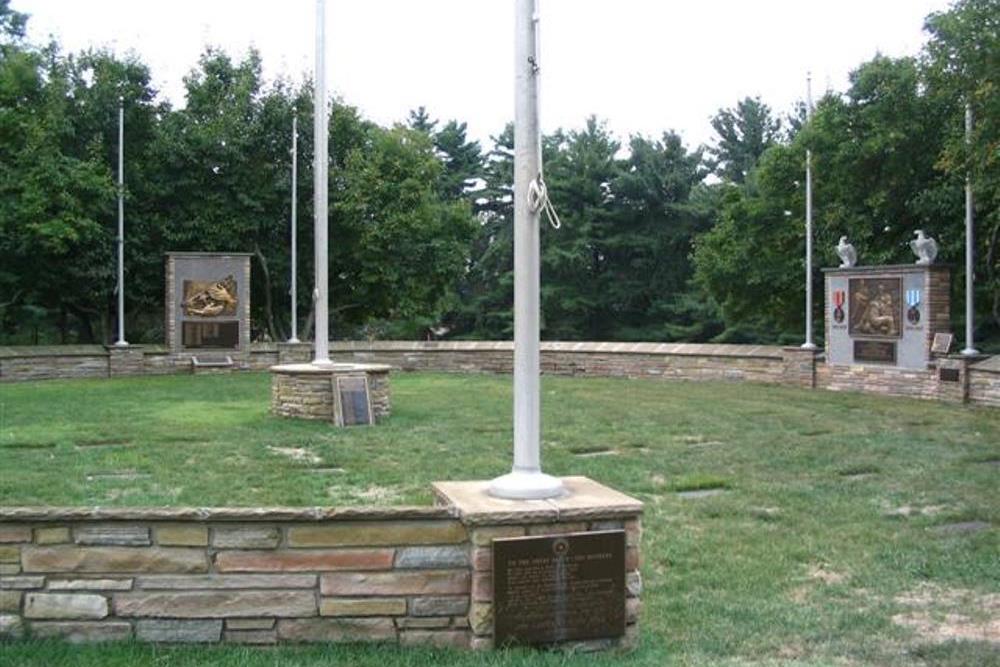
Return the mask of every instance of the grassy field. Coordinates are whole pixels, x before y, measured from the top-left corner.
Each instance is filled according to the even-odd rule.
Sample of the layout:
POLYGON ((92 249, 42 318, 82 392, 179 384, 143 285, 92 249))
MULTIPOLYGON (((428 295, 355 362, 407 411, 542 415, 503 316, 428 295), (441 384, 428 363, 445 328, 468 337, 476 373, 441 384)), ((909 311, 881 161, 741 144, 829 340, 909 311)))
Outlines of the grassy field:
MULTIPOLYGON (((210 665, 260 667, 303 665, 696 665, 1000 665, 1000 544, 999 533, 1000 412, 904 400, 737 384, 548 378, 544 380, 544 460, 548 473, 588 475, 646 502, 643 575, 645 579, 642 648, 627 657, 522 652, 481 655, 368 647, 170 649, 136 645, 79 648, 50 643, 0 644, 4 665, 210 665)), ((431 480, 489 478, 507 471, 511 459, 510 377, 394 375, 394 413, 389 423, 373 429, 333 430, 323 424, 279 420, 268 416, 269 375, 230 376, 145 378, 0 385, 0 502, 6 505, 295 505, 427 503, 431 480)))

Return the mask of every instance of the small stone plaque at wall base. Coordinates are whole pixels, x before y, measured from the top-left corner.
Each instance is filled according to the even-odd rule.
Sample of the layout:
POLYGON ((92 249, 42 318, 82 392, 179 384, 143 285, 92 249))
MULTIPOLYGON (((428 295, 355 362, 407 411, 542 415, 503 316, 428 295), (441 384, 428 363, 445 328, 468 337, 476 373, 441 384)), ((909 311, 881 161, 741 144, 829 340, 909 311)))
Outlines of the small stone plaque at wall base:
POLYGON ((367 376, 359 377, 340 377, 334 378, 335 404, 337 425, 342 426, 369 425, 374 424, 367 376))
POLYGON ((939 368, 939 380, 942 382, 952 382, 956 383, 960 381, 960 370, 957 368, 939 368))
POLYGON ((494 638, 496 646, 508 644, 542 645, 574 640, 609 639, 624 636, 626 623, 625 600, 625 532, 621 530, 605 531, 493 540, 494 638))
POLYGON ((896 342, 890 341, 855 340, 853 344, 853 357, 855 362, 863 362, 885 364, 895 364, 896 360, 896 342))

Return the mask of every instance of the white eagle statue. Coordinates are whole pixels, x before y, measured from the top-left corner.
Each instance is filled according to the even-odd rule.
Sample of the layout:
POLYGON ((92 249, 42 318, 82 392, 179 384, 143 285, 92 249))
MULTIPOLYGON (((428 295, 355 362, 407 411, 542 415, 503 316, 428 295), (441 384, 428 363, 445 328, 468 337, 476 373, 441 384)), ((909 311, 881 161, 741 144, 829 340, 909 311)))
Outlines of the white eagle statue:
POLYGON ((936 241, 931 237, 925 236, 924 230, 916 230, 914 234, 918 237, 909 243, 911 249, 918 258, 915 264, 924 265, 928 265, 933 263, 938 253, 938 247, 936 241))
POLYGON ((847 242, 847 236, 841 236, 838 244, 836 247, 836 251, 841 260, 840 268, 849 268, 855 266, 857 259, 857 253, 853 245, 847 242))

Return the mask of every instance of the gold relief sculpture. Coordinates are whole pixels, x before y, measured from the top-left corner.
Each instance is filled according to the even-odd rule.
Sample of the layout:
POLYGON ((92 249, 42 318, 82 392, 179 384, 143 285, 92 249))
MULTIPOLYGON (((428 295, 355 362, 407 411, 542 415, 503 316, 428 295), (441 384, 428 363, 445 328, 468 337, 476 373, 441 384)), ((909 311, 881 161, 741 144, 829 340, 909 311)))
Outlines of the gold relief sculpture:
POLYGON ((185 315, 190 316, 208 317, 231 316, 236 314, 238 302, 236 279, 230 274, 223 280, 214 282, 189 280, 184 282, 184 296, 182 306, 185 315))
POLYGON ((850 279, 849 290, 850 307, 849 331, 850 335, 861 335, 891 337, 901 337, 902 306, 901 301, 901 280, 897 278, 880 278, 864 279, 850 279))

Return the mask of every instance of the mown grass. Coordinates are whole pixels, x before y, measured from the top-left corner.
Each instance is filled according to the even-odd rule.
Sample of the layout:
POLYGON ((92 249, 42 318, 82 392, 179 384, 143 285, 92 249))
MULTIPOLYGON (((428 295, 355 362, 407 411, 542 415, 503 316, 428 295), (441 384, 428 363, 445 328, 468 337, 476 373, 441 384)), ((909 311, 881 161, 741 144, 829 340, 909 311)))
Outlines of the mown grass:
MULTIPOLYGON (((242 648, 70 647, 55 643, 0 644, 0 657, 10 665, 495 665, 671 665, 1000 664, 997 637, 982 629, 1000 614, 1000 550, 997 491, 1000 450, 1000 412, 905 400, 738 384, 544 378, 544 466, 551 473, 587 475, 645 501, 643 642, 630 656, 583 656, 525 651, 482 655, 369 647, 242 648), (988 524, 984 530, 954 531, 948 525, 973 521, 988 524), (716 495, 682 496, 681 492, 720 489, 716 495)), ((389 423, 372 429, 334 430, 323 424, 275 419, 268 415, 269 375, 146 378, 0 385, 0 502, 9 505, 255 505, 404 504, 429 502, 429 481, 486 478, 505 472, 510 462, 510 378, 489 376, 393 375, 394 413, 389 423)))

